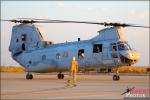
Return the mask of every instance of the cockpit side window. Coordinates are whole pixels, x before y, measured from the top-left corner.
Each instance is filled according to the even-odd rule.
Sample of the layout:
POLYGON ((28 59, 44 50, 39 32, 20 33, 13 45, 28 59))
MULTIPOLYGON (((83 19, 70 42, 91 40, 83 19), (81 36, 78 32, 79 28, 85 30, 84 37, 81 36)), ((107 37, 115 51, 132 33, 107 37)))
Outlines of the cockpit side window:
POLYGON ((122 51, 123 50, 131 50, 130 46, 125 42, 121 43, 119 41, 118 46, 118 50, 122 51))
POLYGON ((113 43, 109 46, 111 46, 111 50, 113 51, 117 51, 117 48, 116 43, 113 43))
POLYGON ((58 53, 57 52, 56 57, 57 60, 60 59, 60 53, 58 53))
POLYGON ((119 44, 118 47, 119 50, 125 50, 126 49, 124 45, 125 44, 119 44))
POLYGON ((102 52, 102 46, 104 45, 100 44, 94 44, 93 47, 93 53, 97 53, 102 52))

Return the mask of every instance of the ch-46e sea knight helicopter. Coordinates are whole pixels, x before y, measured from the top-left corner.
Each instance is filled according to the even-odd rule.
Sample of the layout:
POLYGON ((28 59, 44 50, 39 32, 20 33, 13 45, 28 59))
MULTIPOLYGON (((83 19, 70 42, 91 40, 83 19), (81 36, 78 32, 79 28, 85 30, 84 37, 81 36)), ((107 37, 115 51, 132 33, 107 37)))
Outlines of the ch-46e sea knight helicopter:
MULTIPOLYGON (((16 23, 20 23, 20 24, 13 26, 12 31, 11 41, 10 43, 9 50, 12 54, 12 58, 25 68, 27 73, 26 75, 26 79, 32 79, 33 77, 32 72, 42 73, 47 72, 62 72, 68 69, 68 65, 69 66, 73 56, 75 56, 79 64, 79 69, 86 68, 97 68, 101 66, 109 66, 112 68, 118 66, 130 65, 134 64, 139 60, 139 56, 137 52, 134 50, 132 50, 128 43, 125 41, 124 34, 122 28, 125 27, 135 27, 150 28, 150 27, 127 24, 113 23, 105 23, 107 22, 102 23, 96 22, 74 21, 54 20, 43 19, 19 18, 21 19, 9 20, 0 20, 3 21, 7 21, 16 23), (108 26, 107 28, 100 30, 98 35, 88 40, 82 40, 82 42, 79 38, 78 41, 61 43, 57 44, 53 44, 53 43, 48 41, 44 41, 44 40, 39 30, 34 24, 35 23, 73 23, 92 24, 108 26)), ((120 78, 118 74, 117 73, 113 75, 113 80, 119 80, 120 78)), ((64 77, 64 75, 60 73, 58 75, 58 79, 60 79, 64 77)))

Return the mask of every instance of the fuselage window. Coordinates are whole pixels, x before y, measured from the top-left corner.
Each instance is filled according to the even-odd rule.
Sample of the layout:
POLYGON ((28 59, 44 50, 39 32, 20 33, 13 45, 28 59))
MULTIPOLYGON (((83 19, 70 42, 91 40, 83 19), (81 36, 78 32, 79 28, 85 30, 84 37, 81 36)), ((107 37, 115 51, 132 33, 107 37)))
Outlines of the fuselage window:
POLYGON ((16 42, 19 42, 19 39, 16 39, 16 42))
POLYGON ((56 59, 60 59, 60 53, 57 53, 56 55, 56 59))
POLYGON ((46 55, 42 55, 42 60, 46 60, 46 55))
POLYGON ((94 44, 93 47, 93 53, 97 53, 102 52, 102 46, 104 45, 100 44, 94 44))
POLYGON ((25 44, 23 42, 22 46, 22 50, 25 50, 25 44))
POLYGON ((26 34, 22 34, 21 38, 23 40, 21 41, 26 41, 26 37, 27 39, 26 34))
POLYGON ((78 58, 84 58, 84 49, 79 49, 78 52, 78 58))
POLYGON ((32 64, 32 61, 30 59, 29 64, 32 64))

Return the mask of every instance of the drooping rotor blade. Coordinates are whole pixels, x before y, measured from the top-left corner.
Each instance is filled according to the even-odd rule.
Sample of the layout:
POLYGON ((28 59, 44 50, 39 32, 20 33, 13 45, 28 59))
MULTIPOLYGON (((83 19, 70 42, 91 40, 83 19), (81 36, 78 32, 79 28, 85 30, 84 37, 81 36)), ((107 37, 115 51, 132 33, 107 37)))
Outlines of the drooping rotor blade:
POLYGON ((0 20, 3 21, 8 21, 16 23, 76 23, 91 24, 101 25, 108 26, 113 26, 117 27, 115 26, 128 27, 137 27, 146 28, 150 28, 149 26, 142 26, 138 25, 126 24, 122 23, 124 24, 118 23, 109 23, 105 22, 101 23, 97 22, 83 21, 70 21, 60 20, 56 20, 42 19, 27 18, 18 18, 15 20, 0 20))
POLYGON ((17 18, 15 19, 22 20, 45 20, 45 21, 50 19, 46 19, 34 18, 17 18))
POLYGON ((45 19, 33 18, 17 18, 17 20, 35 20, 33 21, 37 20, 35 21, 41 21, 41 23, 46 23, 47 20, 47 23, 52 23, 50 22, 56 21, 56 23, 59 23, 59 21, 65 21, 63 20, 55 20, 45 19))
POLYGON ((17 23, 36 23, 36 21, 32 20, 2 20, 1 18, 1 21, 5 21, 17 23))
POLYGON ((95 22, 91 22, 85 21, 87 22, 83 21, 70 21, 60 20, 56 20, 42 19, 34 19, 37 20, 41 20, 36 22, 39 23, 77 23, 90 24, 94 24, 108 26, 115 26, 128 27, 139 27, 146 28, 150 28, 149 26, 144 26, 136 25, 128 24, 114 23, 109 23, 105 22, 101 23, 95 22))
POLYGON ((20 18, 22 19, 12 20, 1 20, 4 21, 8 21, 18 23, 80 23, 89 24, 93 24, 104 25, 104 23, 91 22, 77 21, 68 21, 60 20, 56 20, 42 19, 34 19, 34 20, 26 18, 20 18))
POLYGON ((146 28, 150 28, 149 26, 145 26, 135 25, 129 25, 129 27, 137 27, 146 28))
POLYGON ((42 20, 44 21, 40 21, 40 23, 78 23, 91 24, 104 25, 104 23, 91 22, 79 21, 70 21, 58 20, 44 20, 46 21, 42 20))
POLYGON ((5 21, 12 22, 14 20, 6 20, 0 19, 0 21, 5 21))
POLYGON ((128 27, 137 27, 146 28, 150 28, 149 26, 142 26, 138 25, 126 24, 116 23, 112 23, 102 22, 104 23, 91 22, 77 21, 71 21, 57 20, 47 20, 47 18, 44 22, 44 18, 42 22, 41 20, 40 23, 77 23, 90 24, 94 24, 108 26, 115 26, 128 27))
POLYGON ((72 21, 60 20, 56 20, 44 19, 30 18, 18 18, 16 19, 23 20, 36 20, 38 24, 39 23, 78 23, 91 24, 95 24, 107 26, 119 26, 122 24, 118 23, 110 23, 104 22, 102 23, 96 22, 82 21, 72 21))

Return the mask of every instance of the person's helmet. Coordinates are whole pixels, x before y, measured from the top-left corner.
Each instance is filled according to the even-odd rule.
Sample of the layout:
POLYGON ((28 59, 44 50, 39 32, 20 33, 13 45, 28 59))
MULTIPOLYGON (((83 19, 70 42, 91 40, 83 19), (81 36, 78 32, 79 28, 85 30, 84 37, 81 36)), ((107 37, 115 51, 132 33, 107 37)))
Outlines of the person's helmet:
POLYGON ((74 60, 75 62, 76 58, 74 56, 72 60, 74 60))

